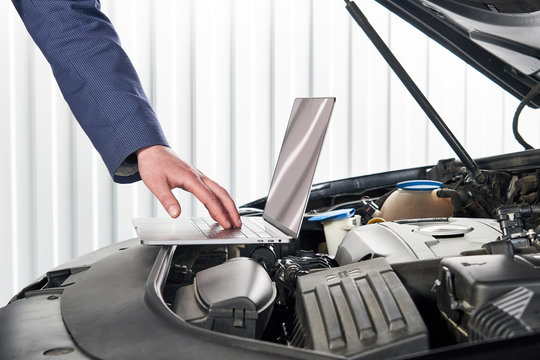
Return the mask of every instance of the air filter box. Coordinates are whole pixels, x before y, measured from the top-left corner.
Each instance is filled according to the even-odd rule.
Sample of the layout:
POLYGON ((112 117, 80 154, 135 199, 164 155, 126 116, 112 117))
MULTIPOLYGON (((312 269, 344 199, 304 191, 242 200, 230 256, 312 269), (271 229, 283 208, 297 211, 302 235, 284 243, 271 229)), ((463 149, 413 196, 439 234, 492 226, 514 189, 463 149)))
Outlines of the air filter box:
POLYGON ((387 358, 428 349, 428 334, 422 319, 407 291, 384 258, 370 260, 317 272, 299 277, 296 295, 296 305, 297 317, 292 341, 293 345, 346 356, 361 355, 366 358, 387 358))
POLYGON ((183 319, 195 325, 205 328, 234 335, 252 338, 259 338, 262 334, 270 317, 276 296, 276 287, 262 266, 252 259, 240 257, 232 259, 220 265, 198 272, 192 285, 182 287, 177 291, 173 307, 174 312, 183 319))

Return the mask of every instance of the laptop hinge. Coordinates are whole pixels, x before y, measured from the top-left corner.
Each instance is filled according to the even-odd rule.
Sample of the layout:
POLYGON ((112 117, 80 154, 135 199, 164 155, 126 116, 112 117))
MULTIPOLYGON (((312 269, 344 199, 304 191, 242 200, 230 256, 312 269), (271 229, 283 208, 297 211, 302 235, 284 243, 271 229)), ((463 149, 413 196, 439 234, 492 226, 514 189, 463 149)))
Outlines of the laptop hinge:
POLYGON ((282 232, 292 237, 293 238, 297 238, 298 234, 283 225, 276 220, 265 214, 263 214, 263 219, 282 232))

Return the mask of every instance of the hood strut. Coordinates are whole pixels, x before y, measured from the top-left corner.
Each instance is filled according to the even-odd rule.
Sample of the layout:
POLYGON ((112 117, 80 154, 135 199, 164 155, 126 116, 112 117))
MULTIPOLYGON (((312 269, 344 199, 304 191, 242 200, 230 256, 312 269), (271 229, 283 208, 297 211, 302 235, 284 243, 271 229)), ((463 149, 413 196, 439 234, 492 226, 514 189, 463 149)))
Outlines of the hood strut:
POLYGON ((477 164, 470 156, 433 107, 391 51, 378 34, 358 7, 353 1, 345 0, 346 4, 346 8, 353 18, 362 29, 370 40, 381 54, 392 69, 426 114, 430 120, 453 150, 465 166, 471 173, 474 179, 480 182, 484 182, 484 176, 480 171, 477 164))

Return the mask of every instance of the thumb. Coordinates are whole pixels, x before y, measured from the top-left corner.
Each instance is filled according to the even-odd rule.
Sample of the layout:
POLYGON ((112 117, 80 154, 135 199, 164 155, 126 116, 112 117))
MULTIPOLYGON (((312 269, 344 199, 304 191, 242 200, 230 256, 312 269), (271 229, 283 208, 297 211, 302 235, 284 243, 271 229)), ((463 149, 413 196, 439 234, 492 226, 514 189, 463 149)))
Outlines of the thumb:
POLYGON ((164 183, 156 184, 150 189, 152 192, 160 202, 165 210, 167 211, 172 218, 177 218, 181 212, 181 208, 175 196, 174 196, 166 182, 164 183))

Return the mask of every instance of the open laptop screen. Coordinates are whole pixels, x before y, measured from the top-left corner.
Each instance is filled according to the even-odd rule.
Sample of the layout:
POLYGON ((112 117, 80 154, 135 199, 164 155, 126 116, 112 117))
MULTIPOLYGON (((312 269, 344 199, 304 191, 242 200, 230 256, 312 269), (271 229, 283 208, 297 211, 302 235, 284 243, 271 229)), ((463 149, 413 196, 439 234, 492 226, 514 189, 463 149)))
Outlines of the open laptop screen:
POLYGON ((313 178, 329 120, 336 98, 300 98, 295 100, 273 177, 264 211, 264 218, 283 232, 296 238, 299 232, 309 196, 313 178))

